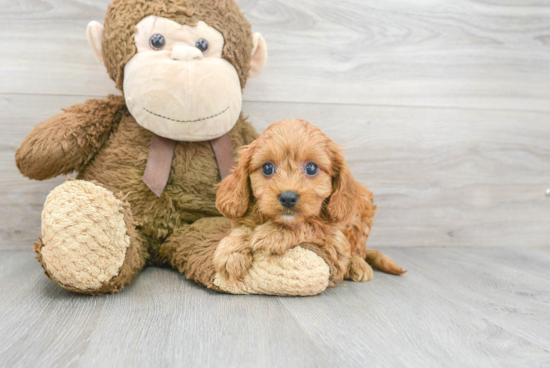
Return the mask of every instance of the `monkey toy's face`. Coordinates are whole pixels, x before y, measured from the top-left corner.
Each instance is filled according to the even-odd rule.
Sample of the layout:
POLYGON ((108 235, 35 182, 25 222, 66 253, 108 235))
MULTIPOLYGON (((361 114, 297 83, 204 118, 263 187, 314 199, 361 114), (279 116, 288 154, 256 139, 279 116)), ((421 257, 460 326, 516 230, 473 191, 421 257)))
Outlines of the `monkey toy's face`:
POLYGON ((135 38, 137 53, 126 65, 124 76, 124 90, 128 108, 140 125, 158 135, 176 140, 191 141, 202 141, 216 138, 228 132, 238 119, 242 107, 241 88, 238 75, 234 67, 222 57, 224 38, 220 32, 201 21, 195 26, 181 25, 173 21, 155 16, 150 16, 138 23, 135 38))
MULTIPOLYGON (((175 21, 155 15, 151 15, 142 19, 134 28, 135 54, 125 63, 123 71, 123 89, 128 109, 139 125, 160 136, 180 141, 208 141, 219 137, 229 132, 238 120, 242 105, 242 79, 233 64, 223 57, 225 41, 222 33, 202 20, 191 24, 181 24, 175 21)), ((246 77, 255 76, 263 69, 267 56, 265 41, 258 33, 252 35, 252 50, 250 57, 250 71, 246 77)), ((91 22, 88 28, 88 39, 98 58, 102 59, 103 26, 96 22, 91 22)))

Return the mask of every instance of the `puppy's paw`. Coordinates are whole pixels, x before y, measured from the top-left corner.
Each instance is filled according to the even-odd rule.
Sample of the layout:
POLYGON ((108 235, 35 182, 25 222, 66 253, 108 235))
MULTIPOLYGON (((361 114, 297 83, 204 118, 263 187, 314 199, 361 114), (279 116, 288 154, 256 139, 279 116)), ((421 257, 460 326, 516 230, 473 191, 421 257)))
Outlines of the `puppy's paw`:
POLYGON ((268 248, 272 255, 282 255, 288 250, 294 247, 297 244, 289 243, 279 242, 275 242, 270 244, 268 248))
POLYGON ((352 280, 356 282, 364 282, 369 281, 373 279, 373 270, 371 266, 364 260, 358 256, 354 255, 350 260, 348 271, 345 278, 352 280))
POLYGON ((214 266, 217 272, 221 274, 226 278, 231 279, 240 279, 245 276, 252 263, 252 254, 247 250, 243 251, 238 251, 229 253, 223 252, 216 252, 214 256, 214 266))
POLYGON ((238 279, 244 277, 252 263, 252 257, 249 246, 248 238, 251 232, 251 230, 245 227, 241 227, 232 230, 230 234, 221 240, 213 256, 213 264, 216 271, 227 279, 238 279))
POLYGON ((264 250, 275 255, 282 255, 289 249, 293 248, 299 244, 299 240, 294 232, 288 231, 271 222, 267 222, 267 223, 257 226, 251 239, 250 244, 251 247, 254 252, 264 250))
POLYGON ((234 279, 240 279, 244 277, 252 264, 253 257, 249 251, 243 251, 241 252, 235 252, 228 255, 226 265, 225 263, 225 267, 228 277, 234 279))

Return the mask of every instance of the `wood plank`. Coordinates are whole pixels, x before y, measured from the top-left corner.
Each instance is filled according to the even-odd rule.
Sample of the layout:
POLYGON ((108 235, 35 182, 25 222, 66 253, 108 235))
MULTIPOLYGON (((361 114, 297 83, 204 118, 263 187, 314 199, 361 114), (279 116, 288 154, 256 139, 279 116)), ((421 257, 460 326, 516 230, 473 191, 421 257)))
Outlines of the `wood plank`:
POLYGON ((39 264, 33 257, 33 252, 11 252, 1 251, 0 281, 3 290, 10 290, 8 298, 2 297, 0 301, 0 356, 4 365, 15 367, 34 365, 49 367, 66 365, 77 356, 72 351, 79 352, 85 348, 93 325, 106 299, 88 298, 67 292, 53 284, 43 273, 39 264), (40 345, 40 335, 44 339, 40 345))
MULTIPOLYGON (((81 296, 65 291, 46 278, 30 251, 0 251, 0 289, 11 291, 0 299, 0 359, 7 366, 38 365, 42 367, 89 366, 125 366, 156 367, 162 366, 239 367, 325 367, 329 366, 424 367, 459 366, 491 367, 546 366, 550 361, 550 352, 543 346, 550 343, 550 335, 536 335, 549 327, 550 284, 532 273, 527 262, 515 264, 515 268, 492 264, 484 249, 436 248, 389 248, 385 251, 410 270, 402 278, 376 272, 374 281, 366 283, 347 282, 316 297, 300 297, 232 296, 207 290, 185 279, 174 270, 148 267, 123 293, 98 297, 81 296)), ((522 249, 522 254, 527 258, 536 256, 540 250, 522 249)), ((516 254, 508 249, 498 249, 504 257, 514 258, 516 254)))
POLYGON ((531 248, 527 251, 521 247, 507 247, 504 252, 498 248, 484 247, 486 248, 476 248, 475 253, 481 258, 490 259, 491 263, 496 263, 508 266, 512 268, 519 268, 524 270, 528 270, 530 274, 534 274, 543 278, 550 279, 550 248, 531 248))
MULTIPOLYGON (((543 3, 508 2, 501 4, 472 1, 451 5, 445 0, 406 1, 306 0, 298 2, 291 0, 264 2, 247 0, 240 2, 255 29, 265 35, 270 52, 270 59, 263 75, 249 83, 245 96, 246 101, 262 101, 482 108, 550 111, 550 5, 543 3)), ((103 96, 114 91, 113 83, 93 56, 85 40, 85 28, 88 21, 102 19, 107 0, 92 4, 88 1, 46 0, 17 1, 2 14, 3 27, 0 31, 0 47, 3 51, 0 93, 83 95, 103 96)))
MULTIPOLYGON (((410 262, 409 269, 419 273, 419 277, 442 297, 456 299, 463 308, 473 308, 489 321, 502 327, 543 348, 548 351, 550 347, 550 294, 548 278, 541 277, 531 272, 529 262, 518 261, 512 267, 495 261, 490 257, 485 256, 475 248, 432 248, 428 249, 404 250, 398 257, 405 255, 406 262, 410 262)), ((514 254, 502 249, 500 253, 511 260, 514 259, 514 254)), ((530 254, 530 249, 517 250, 524 254, 530 254)), ((550 249, 546 249, 546 257, 550 256, 550 249)))
POLYGON ((157 268, 146 269, 122 294, 97 297, 82 296, 61 289, 43 275, 41 268, 30 252, 12 251, 0 251, 0 287, 11 290, 11 299, 0 298, 0 360, 9 367, 36 365, 43 367, 62 367, 75 365, 84 367, 119 366, 161 367, 166 366, 239 367, 330 367, 331 358, 325 355, 290 316, 277 298, 254 296, 247 298, 217 293, 198 286, 175 271, 157 268))
POLYGON ((122 366, 160 366, 187 365, 201 367, 324 367, 334 366, 331 357, 326 355, 301 328, 278 299, 264 296, 253 296, 249 299, 213 292, 186 280, 175 271, 151 268, 144 273, 134 287, 140 291, 124 293, 110 301, 103 310, 90 341, 90 346, 82 356, 85 366, 94 367, 111 365, 122 366), (141 345, 149 348, 138 351, 132 347, 141 345), (122 340, 129 349, 119 349, 122 340), (149 300, 143 309, 144 296, 149 300), (132 333, 126 330, 132 325, 132 333))
POLYGON ((3 11, 0 15, 0 19, 5 20, 17 20, 21 21, 28 20, 47 19, 55 21, 60 20, 76 20, 89 21, 90 17, 102 21, 108 6, 113 0, 12 0, 3 0, 3 11))
MULTIPOLYGON (((281 118, 301 117, 317 125, 334 140, 346 147, 346 157, 354 175, 374 192, 378 210, 370 243, 373 247, 396 246, 498 246, 521 247, 550 245, 550 199, 543 194, 550 185, 550 132, 546 113, 476 110, 312 104, 247 103, 243 109, 259 131, 281 118)), ((59 112, 61 108, 85 100, 81 97, 65 96, 0 95, 0 113, 6 121, 0 151, 0 190, 7 195, 0 197, 0 248, 17 249, 31 246, 39 232, 42 206, 49 191, 62 182, 63 178, 43 182, 29 181, 21 176, 14 164, 13 152, 35 124, 59 112)))
MULTIPOLYGON (((346 286, 328 290, 317 300, 302 298, 285 298, 283 303, 324 351, 339 359, 338 366, 424 367, 458 366, 485 367, 544 366, 550 362, 548 325, 550 321, 547 304, 529 296, 514 298, 514 291, 519 293, 523 286, 529 284, 533 293, 547 295, 550 290, 547 282, 529 283, 537 278, 530 275, 524 264, 517 273, 526 279, 515 283, 511 278, 511 268, 491 267, 490 259, 479 258, 479 262, 489 266, 482 268, 468 264, 455 256, 466 252, 459 248, 387 248, 386 252, 410 271, 400 278, 375 271, 375 279, 365 284, 346 282, 346 286)), ((476 256, 476 249, 470 249, 471 255, 476 256)))

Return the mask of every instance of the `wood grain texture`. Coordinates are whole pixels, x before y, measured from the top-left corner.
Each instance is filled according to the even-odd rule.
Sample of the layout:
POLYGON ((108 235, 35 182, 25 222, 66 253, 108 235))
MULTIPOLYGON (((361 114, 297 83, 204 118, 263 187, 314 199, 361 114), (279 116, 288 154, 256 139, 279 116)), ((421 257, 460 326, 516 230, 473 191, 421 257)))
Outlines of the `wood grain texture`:
POLYGON ((200 367, 330 367, 330 360, 302 330, 277 298, 265 297, 253 297, 249 299, 213 292, 184 279, 182 275, 173 270, 150 268, 143 272, 123 293, 113 296, 91 297, 74 294, 61 289, 44 276, 32 253, 24 251, 0 251, 0 286, 10 292, 0 300, 0 360, 2 366, 19 367, 34 365, 44 367, 80 366, 85 367, 126 367, 130 366, 151 367, 195 366, 200 367))
MULTIPOLYGON (((321 301, 283 299, 291 314, 304 323, 304 327, 325 351, 340 359, 339 366, 364 366, 365 361, 376 367, 408 366, 413 367, 464 366, 468 367, 499 366, 505 367, 528 366, 544 366, 550 362, 547 347, 550 335, 547 301, 540 301, 548 295, 548 281, 530 274, 528 260, 535 258, 528 249, 516 250, 526 258, 512 267, 496 266, 490 257, 478 255, 478 249, 420 248, 402 248, 385 250, 410 272, 405 277, 388 277, 376 273, 374 283, 367 285, 348 283, 345 290, 336 289, 320 296, 321 301), (333 312, 328 323, 323 314, 327 311, 333 312), (527 286, 531 293, 524 293, 527 286)), ((507 253, 508 249, 499 249, 500 254, 512 261, 513 255, 507 253)))
MULTIPOLYGON (((372 247, 433 245, 460 246, 550 246, 550 199, 543 196, 550 183, 550 133, 547 116, 550 104, 550 5, 539 1, 474 1, 454 3, 441 0, 403 1, 339 1, 243 0, 239 2, 257 31, 261 31, 269 43, 270 59, 265 73, 251 81, 246 90, 244 110, 260 131, 281 118, 301 117, 321 127, 331 138, 347 147, 346 157, 356 177, 374 191, 379 208, 371 241, 372 247)), ((48 192, 65 179, 59 178, 44 183, 24 180, 14 167, 13 152, 34 125, 59 112, 61 108, 91 97, 116 92, 103 67, 97 63, 86 42, 84 30, 89 19, 101 19, 110 0, 3 0, 0 35, 0 80, 0 125, 4 134, 0 138, 0 217, 0 250, 30 247, 39 231, 42 205, 48 192)))
MULTIPOLYGON (((546 3, 469 1, 457 3, 444 0, 399 1, 317 0, 272 0, 268 1, 240 0, 240 4, 256 30, 265 35, 270 53, 268 67, 259 79, 251 81, 244 98, 249 101, 264 101, 483 108, 508 108, 531 111, 550 111, 550 5, 546 3)), ((0 47, 3 51, 2 60, 0 93, 24 93, 103 96, 114 91, 113 83, 88 49, 85 37, 86 24, 93 19, 102 20, 108 1, 66 0, 11 0, 1 16, 0 47)))
MULTIPOLYGON (((435 245, 456 246, 550 246, 550 199, 543 195, 550 182, 550 132, 547 113, 531 112, 400 107, 245 102, 244 111, 260 131, 282 118, 301 117, 320 127, 331 139, 346 146, 346 158, 356 178, 374 192, 378 206, 373 233, 369 244, 374 247, 435 245)), ((4 174, 0 182, 0 192, 5 193, 0 199, 0 249, 17 249, 31 246, 39 232, 41 210, 47 193, 65 179, 61 178, 44 182, 29 181, 21 176, 14 164, 13 151, 35 124, 59 112, 59 108, 85 100, 77 96, 0 95, 0 114, 9 121, 0 151, 0 169, 4 174)))
POLYGON ((550 249, 468 248, 387 248, 387 252, 410 272, 400 278, 376 272, 374 281, 363 284, 348 282, 315 297, 232 296, 209 291, 187 280, 171 269, 148 268, 121 294, 99 297, 80 296, 65 291, 46 278, 30 251, 0 251, 0 288, 5 291, 0 299, 0 360, 3 366, 16 367, 35 366, 46 367, 125 367, 129 366, 152 367, 338 367, 432 367, 451 366, 474 367, 544 367, 550 364, 550 308, 550 274, 548 269, 532 272, 532 265, 550 260, 550 249))

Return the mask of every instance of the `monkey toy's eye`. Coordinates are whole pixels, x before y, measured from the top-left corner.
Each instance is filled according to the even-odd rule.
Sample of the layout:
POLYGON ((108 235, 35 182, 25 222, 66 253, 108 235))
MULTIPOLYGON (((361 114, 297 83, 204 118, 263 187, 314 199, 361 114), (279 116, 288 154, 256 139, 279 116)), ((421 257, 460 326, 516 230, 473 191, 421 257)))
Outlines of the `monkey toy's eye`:
POLYGON ((305 173, 309 176, 315 176, 318 174, 319 170, 318 166, 315 163, 311 162, 307 164, 305 168, 305 173))
POLYGON ((164 37, 162 35, 158 34, 154 34, 150 39, 150 46, 155 50, 161 50, 165 47, 166 41, 164 37))
POLYGON ((262 172, 264 175, 264 176, 268 177, 272 176, 275 172, 275 168, 273 164, 268 162, 269 163, 265 163, 262 167, 262 172))
POLYGON ((203 38, 200 38, 200 39, 196 41, 195 47, 199 49, 202 53, 205 53, 208 49, 208 47, 209 45, 207 40, 203 38))

